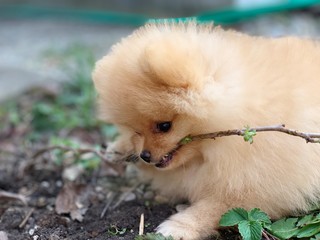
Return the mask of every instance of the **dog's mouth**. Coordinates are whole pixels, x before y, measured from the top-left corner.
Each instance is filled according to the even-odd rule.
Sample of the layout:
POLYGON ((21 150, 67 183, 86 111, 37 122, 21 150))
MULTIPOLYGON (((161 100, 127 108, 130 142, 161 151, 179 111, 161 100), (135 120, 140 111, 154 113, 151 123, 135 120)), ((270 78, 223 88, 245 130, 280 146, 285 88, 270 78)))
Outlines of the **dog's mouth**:
POLYGON ((178 149, 175 149, 171 151, 163 156, 158 163, 155 164, 155 167, 160 168, 164 168, 168 166, 169 166, 172 161, 174 157, 177 152, 176 150, 178 149))
POLYGON ((173 149, 162 157, 159 162, 155 164, 155 167, 160 168, 164 168, 168 166, 169 166, 172 161, 174 157, 178 152, 179 149, 183 147, 186 143, 181 143, 181 140, 173 149))

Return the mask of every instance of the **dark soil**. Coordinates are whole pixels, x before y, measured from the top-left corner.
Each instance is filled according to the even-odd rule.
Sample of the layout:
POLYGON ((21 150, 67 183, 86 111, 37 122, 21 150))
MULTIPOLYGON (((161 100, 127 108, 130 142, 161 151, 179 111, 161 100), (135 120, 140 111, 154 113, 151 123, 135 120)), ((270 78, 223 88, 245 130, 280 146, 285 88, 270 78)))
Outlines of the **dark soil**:
MULTIPOLYGON (((114 177, 101 177, 95 185, 93 191, 94 193, 82 222, 71 219, 69 214, 58 215, 55 211, 55 200, 61 189, 63 184, 60 170, 49 163, 41 167, 39 161, 36 166, 25 166, 24 172, 20 175, 19 169, 25 164, 25 160, 21 159, 21 162, 12 161, 12 165, 4 168, 0 164, 0 189, 14 193, 20 193, 29 196, 28 205, 24 205, 18 200, 0 197, 0 231, 6 232, 9 239, 19 240, 32 239, 36 239, 41 240, 48 239, 52 240, 65 239, 83 240, 88 239, 107 239, 114 240, 118 239, 127 240, 133 239, 138 233, 141 213, 143 213, 145 218, 145 232, 153 232, 158 225, 169 216, 176 212, 172 206, 154 201, 147 200, 136 196, 140 194, 135 191, 136 199, 129 201, 123 201, 117 208, 107 211, 103 217, 100 217, 106 205, 108 192, 101 188, 105 181, 111 182, 116 185, 115 188, 123 188, 117 184, 125 185, 126 178, 114 177), (30 217, 26 216, 31 212, 30 217), (44 167, 48 169, 38 169, 44 167)), ((233 233, 223 232, 225 239, 238 239, 233 233)), ((87 182, 86 184, 90 185, 93 183, 87 182)))
MULTIPOLYGON (((68 214, 62 215, 56 214, 54 206, 56 197, 61 189, 63 183, 59 169, 52 166, 52 170, 46 169, 37 169, 42 166, 30 166, 25 170, 21 179, 19 175, 19 168, 22 164, 12 161, 12 166, 0 167, 0 188, 11 193, 25 193, 29 197, 27 206, 22 204, 17 200, 6 198, 0 198, 0 231, 6 232, 9 239, 78 239, 133 239, 138 234, 140 217, 143 212, 145 219, 145 232, 152 232, 159 223, 175 212, 173 208, 166 204, 153 204, 137 198, 131 201, 125 201, 118 207, 111 211, 109 210, 101 219, 101 214, 106 205, 106 195, 103 190, 99 190, 100 181, 94 186, 93 197, 85 214, 82 222, 72 220, 68 214), (27 219, 25 225, 21 225, 31 211, 31 215, 27 219)), ((110 177, 109 182, 113 181, 115 177, 110 177)), ((107 176, 101 182, 108 181, 107 176)))

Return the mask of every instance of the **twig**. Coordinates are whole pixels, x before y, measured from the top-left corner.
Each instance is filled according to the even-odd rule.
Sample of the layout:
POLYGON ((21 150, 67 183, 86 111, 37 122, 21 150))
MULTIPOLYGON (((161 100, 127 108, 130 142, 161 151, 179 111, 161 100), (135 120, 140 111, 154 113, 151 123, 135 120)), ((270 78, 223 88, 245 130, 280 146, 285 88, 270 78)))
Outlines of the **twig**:
POLYGON ((223 131, 213 132, 215 133, 204 134, 193 136, 191 136, 192 140, 209 139, 214 139, 218 137, 229 136, 234 135, 243 136, 246 130, 252 131, 261 132, 273 131, 280 132, 305 139, 307 143, 311 142, 312 143, 319 143, 320 141, 320 133, 307 133, 301 132, 294 130, 285 128, 285 127, 285 124, 270 126, 262 127, 258 127, 246 129, 239 129, 223 131))
POLYGON ((88 153, 92 153, 99 157, 102 161, 103 160, 106 165, 114 170, 118 173, 121 174, 121 172, 117 167, 116 165, 111 163, 107 157, 102 153, 96 150, 88 148, 73 148, 65 146, 61 146, 57 145, 56 146, 52 146, 41 149, 34 154, 32 158, 36 158, 45 153, 54 150, 60 150, 64 152, 71 152, 77 155, 83 155, 88 153))
POLYGON ((122 193, 117 201, 117 202, 110 207, 110 209, 114 210, 116 208, 127 198, 127 195, 128 197, 130 193, 132 193, 139 187, 140 183, 137 183, 125 192, 122 193))
POLYGON ((262 234, 265 239, 268 240, 278 240, 278 238, 274 236, 267 231, 266 230, 262 230, 262 234))
POLYGON ((269 234, 265 234, 267 233, 263 230, 262 229, 262 233, 263 237, 267 240, 271 240, 270 239, 268 235, 269 234))
POLYGON ((25 217, 19 225, 19 228, 23 228, 30 217, 34 211, 36 209, 32 208, 31 208, 25 217))
POLYGON ((112 202, 113 202, 114 199, 116 194, 114 192, 110 192, 107 196, 106 202, 107 200, 107 202, 105 206, 100 215, 100 219, 102 219, 103 218, 110 207, 112 202))
POLYGON ((0 200, 1 198, 6 199, 17 200, 21 201, 24 205, 27 205, 28 203, 28 199, 23 195, 9 192, 1 190, 0 191, 0 200))
POLYGON ((139 235, 143 235, 144 233, 144 214, 142 213, 140 217, 139 230, 139 235))
MULTIPOLYGON (((285 128, 285 124, 275 125, 262 127, 248 128, 219 131, 211 133, 195 135, 189 135, 180 140, 176 145, 170 152, 171 153, 176 151, 183 146, 191 142, 206 139, 215 139, 219 137, 232 136, 244 136, 248 132, 279 132, 298 137, 305 139, 307 143, 320 143, 320 133, 309 133, 301 132, 296 130, 285 128)), ((76 154, 80 155, 88 153, 92 153, 99 157, 109 167, 121 174, 121 170, 118 169, 114 163, 113 165, 103 153, 89 148, 74 148, 63 146, 53 146, 42 149, 35 153, 33 157, 35 158, 44 153, 52 150, 59 149, 65 152, 72 152, 76 154)), ((137 156, 133 155, 129 155, 125 161, 132 161, 137 159, 137 156)), ((116 154, 120 154, 119 152, 113 152, 116 154)))
POLYGON ((307 143, 320 143, 320 133, 306 133, 291 129, 285 128, 285 124, 279 124, 281 125, 277 125, 262 127, 249 128, 221 131, 205 134, 203 134, 191 136, 187 136, 180 141, 177 145, 177 148, 180 148, 181 146, 193 141, 201 140, 206 139, 214 139, 219 137, 230 136, 244 136, 245 132, 247 131, 264 132, 268 132, 272 131, 277 132, 281 132, 287 134, 305 139, 307 143), (183 140, 187 139, 187 141, 183 140))

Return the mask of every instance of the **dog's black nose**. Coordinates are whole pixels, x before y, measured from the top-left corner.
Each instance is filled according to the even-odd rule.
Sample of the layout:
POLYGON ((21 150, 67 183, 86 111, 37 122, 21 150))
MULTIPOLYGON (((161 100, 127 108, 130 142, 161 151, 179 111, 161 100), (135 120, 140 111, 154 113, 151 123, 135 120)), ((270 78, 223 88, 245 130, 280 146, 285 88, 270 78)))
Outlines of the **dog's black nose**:
POLYGON ((145 150, 143 150, 140 155, 140 156, 145 162, 150 163, 151 159, 151 153, 149 151, 145 150))

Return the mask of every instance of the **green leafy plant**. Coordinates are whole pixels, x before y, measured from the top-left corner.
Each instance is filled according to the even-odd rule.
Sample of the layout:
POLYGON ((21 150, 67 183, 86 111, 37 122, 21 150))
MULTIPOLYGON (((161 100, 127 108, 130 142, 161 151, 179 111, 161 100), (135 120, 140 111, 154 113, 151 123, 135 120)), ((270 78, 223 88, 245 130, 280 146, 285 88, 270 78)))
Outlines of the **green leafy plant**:
POLYGON ((263 212, 256 208, 248 211, 242 208, 234 208, 223 215, 220 221, 220 226, 226 227, 229 226, 233 226, 238 225, 239 232, 244 240, 261 240, 262 232, 264 227, 271 224, 269 217, 263 212))
MULTIPOLYGON (((96 95, 91 78, 91 73, 94 66, 95 60, 92 50, 88 47, 79 44, 75 44, 62 50, 51 50, 46 52, 44 58, 49 61, 57 63, 61 70, 67 75, 68 81, 64 82, 60 85, 59 91, 55 94, 46 95, 42 96, 35 101, 30 111, 32 132, 28 138, 31 140, 38 140, 45 133, 51 134, 52 132, 59 133, 61 130, 69 132, 75 129, 86 129, 90 130, 94 129, 103 134, 106 139, 114 139, 117 134, 117 130, 113 125, 105 124, 97 119, 96 106, 96 95)), ((20 121, 16 116, 12 116, 13 121, 20 121)))
POLYGON ((297 218, 289 218, 281 219, 275 222, 270 226, 269 230, 272 234, 281 239, 300 238, 316 239, 320 239, 320 214, 318 213, 313 213, 297 218))
POLYGON ((62 52, 49 52, 46 57, 55 59, 56 61, 60 63, 60 67, 67 75, 70 80, 62 84, 60 93, 52 99, 44 99, 40 102, 35 104, 32 110, 33 119, 32 124, 35 130, 38 131, 57 130, 65 128, 76 128, 74 127, 88 128, 97 126, 98 122, 95 117, 95 110, 94 106, 95 98, 95 92, 92 85, 91 78, 91 74, 94 64, 94 57, 91 51, 87 47, 75 45, 66 49, 62 52))
POLYGON ((136 236, 134 240, 174 240, 173 237, 169 236, 170 237, 166 237, 161 234, 152 233, 148 233, 144 235, 140 235, 136 236))
POLYGON ((270 219, 267 214, 256 208, 248 211, 242 208, 235 208, 230 210, 221 217, 220 224, 221 227, 237 226, 241 237, 245 240, 259 240, 262 238, 262 234, 271 236, 274 239, 289 239, 293 238, 304 239, 309 239, 316 240, 320 239, 320 212, 315 212, 311 213, 304 216, 292 218, 284 218, 279 220, 272 223, 270 219))
POLYGON ((60 51, 53 51, 53 50, 46 52, 45 57, 51 59, 55 62, 58 62, 60 67, 67 76, 69 80, 61 85, 60 91, 56 96, 42 99, 37 103, 35 103, 32 109, 32 127, 36 132, 55 131, 65 129, 83 128, 86 129, 98 128, 101 132, 105 133, 107 137, 112 138, 116 135, 117 132, 113 126, 104 124, 98 120, 97 121, 95 104, 96 100, 96 94, 91 79, 91 73, 94 67, 95 59, 93 54, 90 48, 77 44, 60 51))

